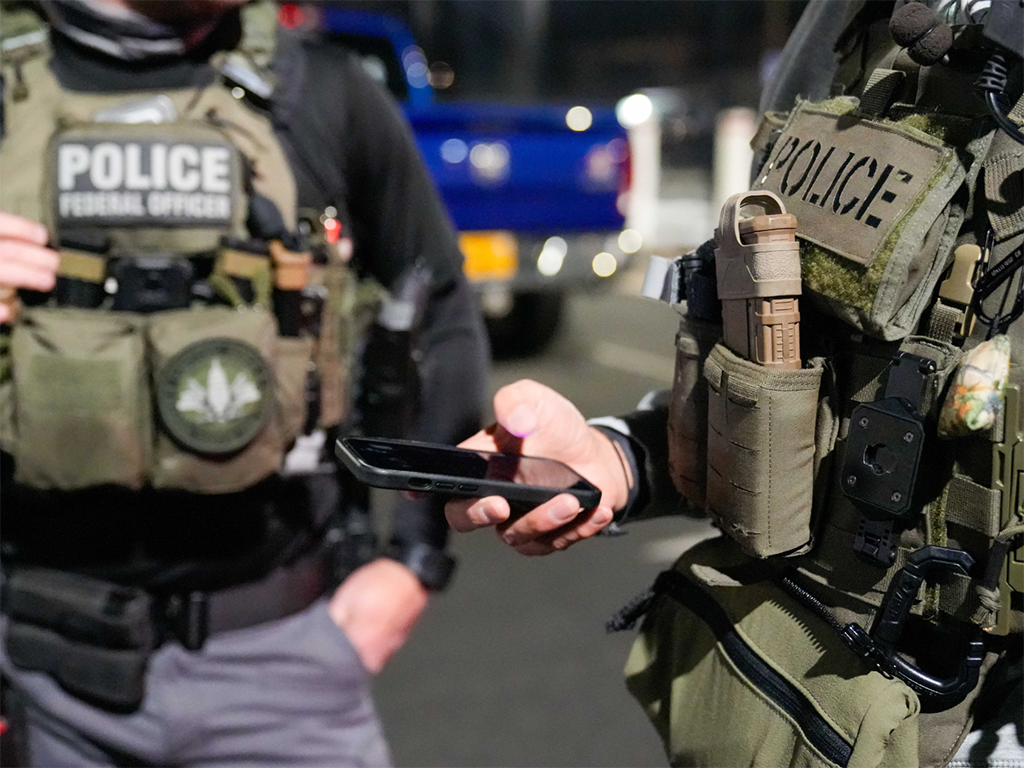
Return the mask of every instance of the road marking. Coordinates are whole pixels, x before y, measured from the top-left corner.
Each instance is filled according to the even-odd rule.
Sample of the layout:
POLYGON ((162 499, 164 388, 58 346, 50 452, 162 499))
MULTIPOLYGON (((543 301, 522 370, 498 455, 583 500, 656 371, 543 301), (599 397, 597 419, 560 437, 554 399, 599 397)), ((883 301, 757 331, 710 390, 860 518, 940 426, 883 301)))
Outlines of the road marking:
POLYGON ((675 362, 672 358, 604 341, 595 344, 591 352, 592 358, 601 365, 669 384, 672 382, 675 362))
POLYGON ((645 544, 642 551, 642 558, 644 562, 657 564, 674 562, 683 553, 701 541, 718 535, 719 531, 709 525, 706 530, 661 539, 645 544))

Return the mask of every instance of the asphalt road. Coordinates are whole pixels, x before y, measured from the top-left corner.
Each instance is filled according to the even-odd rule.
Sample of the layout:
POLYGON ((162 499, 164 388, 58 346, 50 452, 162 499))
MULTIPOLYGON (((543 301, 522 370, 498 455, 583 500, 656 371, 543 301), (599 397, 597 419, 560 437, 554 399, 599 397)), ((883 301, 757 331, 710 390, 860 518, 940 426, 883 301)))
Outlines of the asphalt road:
MULTIPOLYGON (((502 545, 489 530, 455 536, 453 547, 461 565, 450 591, 434 599, 413 636, 376 681, 377 701, 397 766, 665 766, 665 758, 655 732, 624 687, 622 671, 634 633, 604 634, 606 617, 651 583, 655 575, 707 529, 706 524, 681 518, 637 524, 624 537, 595 539, 548 558, 523 558, 502 545)), ((573 298, 564 331, 547 353, 535 359, 496 364, 492 377, 492 390, 526 376, 550 385, 570 397, 587 417, 629 412, 647 391, 670 386, 676 315, 667 306, 621 293, 573 298)))

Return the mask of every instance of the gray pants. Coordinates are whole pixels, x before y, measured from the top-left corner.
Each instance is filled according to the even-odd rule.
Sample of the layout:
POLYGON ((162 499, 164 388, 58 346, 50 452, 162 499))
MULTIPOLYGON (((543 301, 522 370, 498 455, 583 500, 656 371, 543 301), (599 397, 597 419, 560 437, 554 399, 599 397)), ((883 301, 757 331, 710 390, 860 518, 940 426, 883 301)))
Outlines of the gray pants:
POLYGON ((70 695, 45 674, 17 669, 0 650, 0 667, 24 704, 26 754, 18 757, 31 766, 103 766, 148 764, 162 766, 386 766, 391 762, 371 698, 369 677, 352 645, 328 615, 324 599, 304 611, 282 620, 212 636, 200 652, 189 652, 174 642, 161 646, 150 659, 145 698, 139 710, 124 716, 93 707, 70 695))

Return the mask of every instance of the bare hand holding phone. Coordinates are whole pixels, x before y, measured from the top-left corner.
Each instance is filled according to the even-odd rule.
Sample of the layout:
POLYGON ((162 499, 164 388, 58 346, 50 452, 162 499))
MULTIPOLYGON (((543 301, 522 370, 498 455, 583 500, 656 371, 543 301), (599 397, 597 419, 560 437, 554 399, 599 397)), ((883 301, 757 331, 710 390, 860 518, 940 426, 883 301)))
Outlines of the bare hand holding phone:
POLYGON ((589 425, 573 404, 554 390, 531 380, 521 380, 499 390, 493 399, 497 423, 466 440, 458 447, 476 450, 493 451, 554 459, 571 468, 600 490, 601 498, 597 508, 584 513, 577 499, 568 494, 557 495, 520 517, 512 518, 508 500, 500 496, 488 496, 473 500, 452 499, 445 507, 446 517, 456 531, 467 531, 489 526, 495 527, 503 540, 523 555, 543 555, 567 548, 577 541, 594 535, 612 521, 614 511, 625 507, 632 478, 628 477, 614 445, 604 434, 589 425))

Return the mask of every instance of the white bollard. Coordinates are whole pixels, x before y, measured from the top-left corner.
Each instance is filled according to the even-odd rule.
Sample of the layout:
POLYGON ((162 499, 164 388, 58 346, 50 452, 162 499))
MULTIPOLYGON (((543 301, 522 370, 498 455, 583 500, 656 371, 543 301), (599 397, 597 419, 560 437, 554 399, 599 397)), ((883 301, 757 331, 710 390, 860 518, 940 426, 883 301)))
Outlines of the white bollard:
POLYGON ((661 133, 659 118, 655 109, 644 119, 628 128, 632 173, 628 208, 626 212, 626 228, 637 230, 641 234, 644 244, 653 243, 656 239, 658 223, 658 208, 660 187, 661 133))
POLYGON ((757 127, 755 110, 743 107, 723 109, 717 116, 713 160, 713 190, 712 211, 717 222, 717 213, 732 195, 749 189, 753 152, 749 145, 757 127))

